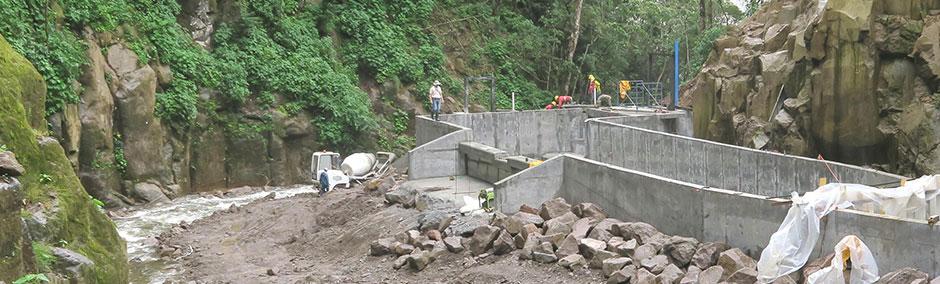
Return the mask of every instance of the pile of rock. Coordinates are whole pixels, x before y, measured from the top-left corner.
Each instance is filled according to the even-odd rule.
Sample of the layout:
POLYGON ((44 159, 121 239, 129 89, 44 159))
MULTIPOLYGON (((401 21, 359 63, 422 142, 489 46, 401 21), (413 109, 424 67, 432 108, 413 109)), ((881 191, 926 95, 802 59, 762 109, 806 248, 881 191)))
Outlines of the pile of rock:
POLYGON ((430 211, 421 214, 418 219, 418 226, 416 230, 410 230, 398 234, 393 237, 380 239, 370 244, 370 255, 375 256, 394 255, 398 257, 392 266, 396 269, 406 266, 417 271, 422 270, 444 253, 448 251, 455 253, 464 252, 459 237, 444 237, 444 232, 448 229, 454 217, 443 211, 430 211))

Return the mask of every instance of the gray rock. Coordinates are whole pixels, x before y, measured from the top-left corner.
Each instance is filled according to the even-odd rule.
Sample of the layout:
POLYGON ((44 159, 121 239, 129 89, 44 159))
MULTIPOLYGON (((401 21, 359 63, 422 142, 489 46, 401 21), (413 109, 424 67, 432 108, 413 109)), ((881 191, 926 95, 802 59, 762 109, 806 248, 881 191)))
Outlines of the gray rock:
POLYGON ((386 193, 385 197, 387 202, 391 204, 399 204, 406 208, 414 207, 415 203, 415 198, 417 194, 417 190, 410 186, 400 186, 396 190, 386 193))
POLYGON ((56 258, 54 264, 57 270, 66 272, 73 277, 80 277, 83 270, 93 269, 95 265, 93 261, 81 254, 64 248, 54 247, 52 249, 52 253, 56 258))
MULTIPOLYGON (((637 242, 634 238, 630 240, 626 241, 616 246, 612 251, 616 252, 622 256, 633 256, 637 247, 637 242)), ((652 254, 648 255, 652 257, 652 254)))
POLYGON ((632 259, 625 257, 616 257, 610 258, 602 261, 602 270, 605 276, 610 276, 615 272, 621 270, 625 266, 632 263, 632 259))
POLYGON ((680 268, 673 264, 669 264, 663 271, 659 273, 655 279, 655 284, 672 284, 677 283, 686 275, 680 268))
POLYGON ((495 226, 483 225, 474 230, 473 236, 463 245, 474 255, 479 255, 485 252, 491 248, 494 240, 498 237, 501 230, 495 226))
POLYGON ((691 259, 691 264, 701 269, 709 268, 717 263, 720 253, 730 249, 730 246, 724 243, 718 242, 707 242, 700 245, 696 250, 691 259))
POLYGON ((407 265, 407 260, 409 256, 410 255, 400 255, 393 263, 393 268, 397 270, 406 265, 407 265))
POLYGON ((609 259, 614 258, 618 258, 619 256, 618 254, 604 250, 599 251, 595 252, 589 263, 589 267, 596 269, 603 269, 603 262, 609 259))
POLYGON ((460 237, 450 236, 452 237, 448 237, 444 238, 443 242, 446 246, 447 250, 453 253, 460 253, 464 251, 464 247, 462 245, 460 237))
POLYGON ((395 254, 400 256, 403 255, 407 255, 412 253, 416 248, 415 246, 408 244, 397 242, 396 242, 393 248, 394 255, 395 254))
POLYGON ((655 245, 651 244, 645 244, 636 248, 633 253, 632 256, 633 259, 640 261, 650 258, 658 254, 658 249, 656 249, 655 245))
POLYGON ((419 228, 422 232, 426 232, 430 230, 437 230, 442 232, 446 230, 450 225, 453 219, 452 215, 443 211, 429 211, 421 213, 418 217, 419 228))
MULTIPOLYGON (((756 269, 751 267, 746 267, 748 268, 743 268, 732 273, 729 276, 724 282, 730 283, 741 284, 749 284, 757 282, 757 273, 756 269)), ((905 283, 910 283, 908 282, 902 282, 905 283)))
POLYGON ((544 220, 537 215, 523 212, 518 212, 511 216, 506 220, 505 229, 510 233, 514 235, 518 234, 524 231, 524 226, 528 224, 533 224, 537 226, 542 226, 544 220))
MULTIPOLYGON (((755 261, 738 248, 734 248, 720 253, 717 265, 721 266, 724 270, 723 278, 727 278, 741 270, 750 269, 756 269, 756 261, 755 261)), ((741 276, 742 280, 746 274, 741 276)))
POLYGON ((636 270, 635 266, 631 265, 625 265, 622 269, 615 272, 610 275, 607 282, 609 284, 618 284, 629 283, 630 279, 632 279, 636 274, 636 270))
POLYGON ((677 236, 672 236, 667 241, 663 248, 663 253, 670 257, 670 259, 680 267, 687 267, 689 264, 699 244, 697 239, 677 236))
POLYGON ((591 230, 604 230, 610 232, 612 235, 613 231, 613 227, 614 225, 623 223, 625 223, 617 219, 611 218, 607 218, 598 222, 593 226, 592 226, 591 230))
POLYGON ((550 263, 554 262, 558 259, 557 258, 553 253, 549 253, 533 252, 532 256, 533 260, 534 260, 541 263, 550 263))
POLYGON ((599 220, 591 218, 581 218, 573 223, 571 226, 572 230, 571 234, 580 239, 586 237, 591 229, 595 224, 599 222, 599 220))
POLYGON ((577 270, 586 267, 587 263, 586 259, 582 256, 578 254, 572 254, 567 256, 560 258, 557 263, 558 265, 571 270, 577 270))
POLYGON ((421 236, 421 233, 416 230, 409 230, 397 234, 394 236, 395 240, 401 243, 408 244, 415 244, 417 239, 421 236))
POLYGON ((635 275, 631 280, 630 284, 650 284, 655 283, 656 275, 650 272, 644 268, 639 268, 635 275))
POLYGON ((886 274, 879 279, 875 284, 891 284, 912 283, 916 281, 923 281, 925 282, 929 279, 927 274, 914 268, 907 267, 886 274))
POLYGON ((556 251, 556 256, 560 258, 564 258, 571 255, 579 254, 580 250, 579 247, 580 243, 578 239, 572 234, 570 234, 563 240, 556 251))
POLYGON ((18 177, 25 173, 25 169, 17 160, 14 153, 9 151, 0 152, 0 176, 18 177))
POLYGON ((571 205, 567 203, 562 197, 557 197, 551 200, 550 200, 543 203, 539 212, 539 216, 547 221, 563 215, 571 211, 571 205))
POLYGON ((653 273, 654 274, 658 274, 664 270, 668 265, 670 265, 668 257, 664 255, 657 255, 650 258, 644 259, 640 261, 640 266, 653 273))
POLYGON ((473 231, 480 226, 487 225, 487 221, 481 218, 473 217, 456 217, 451 223, 446 232, 448 236, 454 236, 469 237, 473 235, 473 231))
POLYGON ((434 259, 431 252, 427 251, 417 251, 407 256, 406 261, 410 268, 416 271, 421 271, 425 269, 430 263, 434 261, 434 259))
POLYGON ((689 266, 689 267, 682 279, 680 279, 678 283, 681 284, 693 284, 698 283, 699 274, 702 272, 699 268, 693 265, 694 266, 689 266))
POLYGON ((445 210, 457 207, 454 202, 448 199, 443 198, 432 195, 427 192, 419 192, 415 196, 414 203, 414 207, 420 211, 435 210, 445 210))
POLYGON ((595 228, 589 233, 588 238, 590 238, 606 242, 610 240, 613 236, 609 231, 601 229, 597 229, 595 228))
POLYGON ((819 270, 831 265, 831 262, 835 255, 834 253, 830 253, 827 255, 810 261, 801 269, 802 273, 802 279, 808 279, 809 275, 813 274, 819 270))
POLYGON ((579 219, 572 212, 568 212, 553 219, 545 221, 543 225, 544 233, 546 235, 550 235, 556 233, 560 233, 566 235, 572 232, 571 226, 579 219))
POLYGON ((550 235, 538 235, 539 244, 540 243, 545 242, 549 242, 556 248, 560 246, 563 241, 566 237, 564 234, 552 234, 550 235))
POLYGON ((615 248, 620 245, 624 244, 625 242, 622 237, 620 237, 614 236, 616 237, 611 237, 607 242, 607 249, 608 251, 617 252, 615 248))
POLYGON ((571 211, 580 218, 592 218, 600 220, 607 218, 607 216, 603 209, 596 205, 592 203, 580 203, 571 208, 571 211))
POLYGON ((594 254, 598 252, 606 249, 606 243, 602 241, 587 238, 579 240, 579 250, 582 255, 589 259, 593 258, 594 254))
POLYGON ((520 249, 524 246, 526 239, 525 235, 523 234, 518 234, 513 237, 513 243, 515 247, 516 248, 520 249))
POLYGON ((519 259, 531 259, 532 255, 534 251, 540 244, 538 236, 540 236, 536 233, 532 233, 527 237, 525 242, 519 255, 519 259))
POLYGON ((653 242, 665 243, 668 238, 667 236, 660 232, 654 227, 646 223, 638 222, 634 222, 632 223, 624 223, 614 224, 611 229, 615 235, 622 236, 625 240, 632 239, 636 239, 640 245, 653 242))
POLYGON ((370 244, 370 255, 375 256, 380 256, 390 254, 393 252, 396 241, 394 238, 384 238, 375 241, 370 244))
POLYGON ((157 185, 150 183, 144 182, 135 184, 131 193, 133 197, 138 199, 149 203, 160 202, 165 202, 170 200, 157 185))
POLYGON ((720 282, 724 273, 724 269, 720 266, 716 265, 708 268, 699 273, 698 279, 698 283, 703 284, 716 284, 720 282))
POLYGON ((421 236, 414 240, 416 241, 413 244, 413 245, 423 250, 431 250, 436 246, 438 242, 429 238, 425 236, 421 236))
POLYGON ((493 241, 493 247, 495 255, 500 255, 508 253, 515 249, 515 244, 513 239, 508 231, 502 230, 498 237, 493 241))

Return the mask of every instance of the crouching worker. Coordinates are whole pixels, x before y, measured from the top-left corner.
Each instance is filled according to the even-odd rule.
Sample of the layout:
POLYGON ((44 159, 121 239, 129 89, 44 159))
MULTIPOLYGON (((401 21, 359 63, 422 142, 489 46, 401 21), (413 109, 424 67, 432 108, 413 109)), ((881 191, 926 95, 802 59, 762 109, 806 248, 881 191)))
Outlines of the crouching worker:
POLYGON ((329 189, 330 184, 329 179, 328 171, 326 168, 320 173, 319 178, 319 186, 320 184, 319 192, 319 196, 321 196, 326 193, 329 189))

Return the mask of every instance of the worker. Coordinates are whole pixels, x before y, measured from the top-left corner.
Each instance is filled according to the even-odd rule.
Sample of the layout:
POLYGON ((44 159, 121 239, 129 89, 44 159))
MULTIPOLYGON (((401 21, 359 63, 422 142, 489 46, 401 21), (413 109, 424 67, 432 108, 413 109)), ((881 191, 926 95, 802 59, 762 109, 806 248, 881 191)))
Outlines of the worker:
POLYGON ((570 96, 555 96, 553 100, 550 104, 546 105, 545 109, 548 110, 554 109, 558 108, 558 109, 562 108, 565 104, 570 104, 573 100, 574 99, 570 96))
POLYGON ((326 193, 329 188, 330 183, 329 182, 329 176, 327 172, 327 168, 324 168, 322 172, 320 173, 319 178, 320 189, 319 190, 319 196, 321 196, 326 193))
POLYGON ((442 102, 443 98, 442 92, 441 85, 440 81, 435 80, 432 86, 429 91, 429 99, 431 102, 432 119, 438 122, 442 102))

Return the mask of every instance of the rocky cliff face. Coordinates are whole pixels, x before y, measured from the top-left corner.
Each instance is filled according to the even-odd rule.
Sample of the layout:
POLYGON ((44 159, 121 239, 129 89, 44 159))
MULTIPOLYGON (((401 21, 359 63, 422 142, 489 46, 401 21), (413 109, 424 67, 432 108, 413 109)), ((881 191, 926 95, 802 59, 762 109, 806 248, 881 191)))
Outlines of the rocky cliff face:
MULTIPOLYGON (((46 85, 36 69, 23 57, 15 52, 2 36, 0 36, 0 130, 0 212, 0 251, 7 255, 0 255, 0 281, 10 283, 20 276, 32 272, 44 272, 56 279, 69 279, 82 283, 123 283, 127 281, 127 266, 125 244, 108 218, 95 205, 92 199, 83 189, 64 150, 56 140, 48 136, 47 123, 43 115, 46 85)), ((98 148, 107 146, 99 143, 98 148)))
POLYGON ((696 137, 812 157, 821 154, 827 159, 859 164, 870 164, 886 170, 907 174, 935 173, 940 170, 940 120, 937 112, 940 78, 940 14, 940 0, 776 0, 767 4, 758 12, 720 38, 701 72, 685 88, 682 104, 693 107, 696 137))

